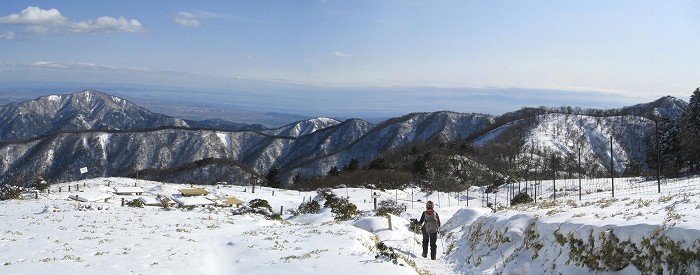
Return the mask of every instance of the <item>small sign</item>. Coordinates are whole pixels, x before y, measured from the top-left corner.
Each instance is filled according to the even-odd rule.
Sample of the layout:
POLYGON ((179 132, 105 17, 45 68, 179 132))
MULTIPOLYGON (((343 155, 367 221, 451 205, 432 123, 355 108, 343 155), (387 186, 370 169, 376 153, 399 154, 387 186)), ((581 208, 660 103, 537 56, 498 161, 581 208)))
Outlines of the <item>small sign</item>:
POLYGON ((80 173, 83 174, 87 173, 88 172, 88 168, 87 167, 84 167, 80 168, 80 173))
POLYGON ((380 195, 379 194, 375 192, 376 193, 373 193, 371 197, 374 198, 380 198, 380 195))

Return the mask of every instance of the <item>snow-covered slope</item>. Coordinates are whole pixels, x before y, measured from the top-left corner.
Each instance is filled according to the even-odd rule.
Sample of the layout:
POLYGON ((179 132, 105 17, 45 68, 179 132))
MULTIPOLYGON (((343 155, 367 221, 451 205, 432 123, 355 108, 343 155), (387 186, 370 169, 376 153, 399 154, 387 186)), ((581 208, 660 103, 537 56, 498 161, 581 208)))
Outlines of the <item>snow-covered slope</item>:
MULTIPOLYGON (((284 176, 292 176, 292 172, 307 175, 323 174, 333 166, 343 166, 354 158, 363 163, 370 161, 385 151, 418 141, 436 138, 443 140, 462 138, 486 126, 491 118, 487 116, 443 112, 415 114, 377 126, 361 120, 353 119, 321 129, 296 137, 276 136, 254 131, 222 131, 179 128, 150 130, 68 133, 55 134, 32 141, 9 143, 0 147, 0 178, 10 182, 32 182, 39 174, 53 181, 73 180, 82 177, 113 176, 134 176, 137 171, 148 170, 166 171, 190 166, 207 159, 229 160, 247 166, 259 174, 264 174, 273 166, 290 171, 284 176), (89 167, 89 173, 81 176, 78 172, 81 167, 89 167)), ((225 165, 197 167, 197 173, 182 173, 178 176, 163 177, 158 179, 171 181, 208 183, 224 180, 238 182, 250 175, 235 167, 227 170, 225 165), (220 177, 230 171, 231 175, 227 180, 220 177)))
POLYGON ((276 129, 270 129, 262 131, 262 132, 270 135, 292 137, 297 137, 315 132, 322 129, 340 124, 341 122, 331 118, 320 117, 322 118, 317 118, 295 122, 276 129))
MULTIPOLYGON (((279 167, 283 182, 297 174, 310 176, 324 174, 334 166, 342 167, 356 158, 362 166, 386 152, 417 142, 432 140, 446 142, 465 139, 493 127, 499 118, 490 115, 447 112, 415 113, 387 120, 377 125, 353 118, 342 122, 327 118, 304 120, 277 129, 259 130, 212 130, 170 126, 188 126, 184 121, 152 113, 125 100, 94 91, 86 91, 79 94, 43 97, 34 101, 0 106, 0 122, 3 126, 2 134, 11 139, 31 138, 23 141, 0 143, 0 179, 20 184, 34 181, 41 174, 53 182, 100 176, 132 176, 138 172, 164 175, 153 179, 181 182, 197 182, 236 181, 254 174, 265 174, 272 167, 279 167), (89 175, 77 174, 79 167, 89 167, 89 175)), ((613 137, 615 169, 620 173, 632 165, 644 166, 646 162, 646 140, 652 135, 652 121, 638 116, 591 116, 534 112, 535 117, 511 121, 474 141, 478 146, 496 141, 505 144, 525 144, 520 148, 523 153, 536 149, 535 156, 543 161, 554 155, 569 161, 582 147, 582 162, 588 174, 604 173, 610 161, 609 138, 613 137)), ((652 103, 628 107, 628 113, 678 113, 683 101, 667 97, 652 103)), ((235 125, 212 120, 213 125, 235 125)))
POLYGON ((581 148, 581 160, 586 174, 594 174, 609 170, 610 164, 610 143, 612 137, 613 155, 616 172, 624 172, 632 162, 642 165, 646 163, 647 147, 647 142, 654 132, 654 121, 638 116, 621 116, 599 117, 553 113, 508 123, 482 136, 473 142, 478 145, 482 145, 492 142, 505 142, 502 136, 517 136, 522 139, 523 145, 520 152, 527 157, 532 151, 537 159, 548 160, 555 156, 567 161, 577 160, 579 148, 581 148))
MULTIPOLYGON (((304 192, 258 187, 253 194, 250 186, 206 185, 209 199, 235 197, 246 202, 256 199, 266 199, 274 211, 284 210, 283 221, 268 220, 256 214, 234 215, 231 208, 207 207, 165 209, 159 206, 137 208, 120 205, 123 198, 127 202, 144 197, 164 196, 179 199, 178 189, 190 186, 121 178, 98 178, 50 186, 51 193, 27 194, 27 199, 0 201, 0 217, 7 222, 0 223, 1 274, 87 273, 194 274, 546 274, 696 274, 700 267, 700 217, 697 210, 700 200, 700 182, 695 178, 664 183, 662 193, 619 193, 614 199, 586 196, 581 202, 576 199, 541 200, 537 203, 494 211, 484 207, 485 188, 471 188, 469 193, 424 193, 417 189, 383 191, 355 188, 334 189, 334 193, 348 198, 362 213, 359 217, 346 221, 334 221, 331 210, 323 207, 318 214, 291 215, 287 211, 310 199, 321 200, 315 192, 304 192), (437 244, 438 260, 432 261, 421 257, 421 236, 412 232, 409 219, 419 217, 426 200, 433 200, 444 225, 437 244), (374 214, 370 194, 377 192, 380 201, 392 199, 404 204, 407 211, 388 219, 374 214), (86 193, 108 195, 109 201, 81 202, 69 200, 70 196, 86 193), (139 195, 116 195, 114 187, 139 187, 146 193, 139 195), (380 241, 391 247, 397 260, 379 255, 377 245, 380 241)), ((550 197, 552 189, 544 187, 542 197, 550 197)), ((502 202, 508 185, 497 193, 502 202)), ((586 180, 583 185, 594 188, 595 180, 586 180)), ((655 182, 628 181, 644 185, 655 182)))

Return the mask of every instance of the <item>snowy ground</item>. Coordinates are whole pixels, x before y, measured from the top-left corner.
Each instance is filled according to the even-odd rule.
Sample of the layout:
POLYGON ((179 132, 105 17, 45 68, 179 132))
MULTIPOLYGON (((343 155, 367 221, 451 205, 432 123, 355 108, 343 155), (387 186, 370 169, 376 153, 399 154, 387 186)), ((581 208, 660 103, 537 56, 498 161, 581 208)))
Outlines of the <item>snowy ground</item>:
MULTIPOLYGON (((691 188, 677 194, 617 194, 615 199, 568 201, 539 200, 538 204, 496 211, 482 207, 484 198, 479 188, 472 188, 469 194, 426 194, 414 189, 378 191, 351 188, 333 190, 337 195, 349 197, 366 215, 354 221, 335 222, 328 208, 315 215, 283 216, 284 221, 272 221, 256 215, 231 215, 231 208, 205 207, 166 210, 155 206, 136 208, 121 205, 121 198, 136 199, 138 195, 114 195, 114 186, 139 186, 148 196, 177 194, 177 189, 191 186, 117 178, 100 178, 51 186, 51 194, 40 194, 38 198, 0 202, 0 274, 45 274, 53 272, 85 274, 306 274, 488 274, 502 272, 506 274, 540 274, 544 273, 589 274, 592 270, 569 259, 572 241, 562 243, 562 236, 573 239, 586 239, 588 235, 611 234, 640 246, 650 234, 661 233, 680 244, 681 248, 700 252, 700 192, 691 188), (409 230, 409 219, 419 217, 426 200, 433 200, 444 224, 442 238, 438 243, 438 260, 433 261, 420 257, 420 237, 409 230), (392 216, 392 231, 386 218, 372 215, 372 192, 379 192, 380 200, 395 199, 406 204, 407 212, 400 216, 392 216), (375 259, 377 241, 383 241, 401 256, 396 264, 384 258, 375 259), (67 198, 73 194, 106 193, 114 196, 107 202, 78 202, 67 198)), ((268 200, 275 211, 294 209, 302 202, 316 197, 316 193, 259 188, 253 194, 249 186, 206 186, 210 198, 236 197, 246 202, 256 198, 268 200)), ((640 273, 637 268, 628 263, 620 272, 630 274, 640 273)), ((697 178, 676 182, 688 186, 698 184, 697 178)), ((496 198, 505 201, 507 192, 503 189, 496 198)))

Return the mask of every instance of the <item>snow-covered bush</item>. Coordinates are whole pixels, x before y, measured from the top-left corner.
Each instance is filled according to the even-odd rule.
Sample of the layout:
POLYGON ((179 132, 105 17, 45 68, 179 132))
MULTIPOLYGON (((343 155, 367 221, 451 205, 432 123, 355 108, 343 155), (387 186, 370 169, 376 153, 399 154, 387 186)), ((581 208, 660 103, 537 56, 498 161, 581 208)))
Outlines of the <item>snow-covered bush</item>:
POLYGON ((305 202, 299 205, 299 206, 296 212, 298 214, 317 214, 320 210, 320 205, 317 201, 313 200, 310 201, 306 202, 305 202))
POLYGON ((134 199, 128 202, 127 201, 127 205, 131 207, 143 208, 144 207, 144 203, 140 200, 138 199, 134 199))
POLYGON ((268 201, 263 199, 254 199, 249 202, 249 206, 252 208, 265 208, 272 212, 272 208, 268 201))
POLYGON ((24 188, 17 186, 7 185, 4 185, 0 186, 0 201, 5 200, 7 200, 20 199, 21 197, 22 192, 24 192, 24 188))
POLYGON ((249 213, 263 215, 268 219, 275 220, 281 220, 281 214, 272 212, 272 208, 266 200, 262 199, 252 199, 249 203, 238 208, 233 209, 231 213, 234 215, 241 215, 249 213))
POLYGON ((358 216, 360 212, 355 204, 351 203, 347 198, 340 197, 335 194, 329 189, 320 189, 316 192, 325 199, 324 207, 330 207, 333 214, 334 214, 335 220, 343 221, 352 219, 358 216))
POLYGON ((335 220, 343 221, 352 219, 358 216, 359 212, 356 205, 352 203, 346 198, 338 198, 335 202, 330 205, 331 211, 335 216, 335 220))
POLYGON ((388 246, 383 242, 379 242, 376 244, 377 254, 374 259, 384 259, 388 261, 390 261, 395 264, 398 264, 398 258, 399 254, 395 253, 393 248, 388 246))
POLYGON ((404 212, 405 207, 406 206, 402 204, 398 204, 395 200, 384 200, 379 202, 379 206, 376 211, 378 216, 384 216, 388 214, 399 215, 404 212))
POLYGON ((521 204, 533 202, 533 200, 529 194, 525 192, 520 192, 513 197, 511 201, 511 206, 518 205, 516 204, 521 204))

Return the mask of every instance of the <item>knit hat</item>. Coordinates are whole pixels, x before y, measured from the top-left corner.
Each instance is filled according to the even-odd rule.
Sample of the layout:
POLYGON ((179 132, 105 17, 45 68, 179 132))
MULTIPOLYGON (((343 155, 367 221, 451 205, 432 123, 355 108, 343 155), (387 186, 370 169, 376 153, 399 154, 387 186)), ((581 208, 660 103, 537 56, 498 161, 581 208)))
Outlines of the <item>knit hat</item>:
POLYGON ((427 209, 433 209, 434 207, 434 203, 431 201, 427 201, 426 206, 427 209))

